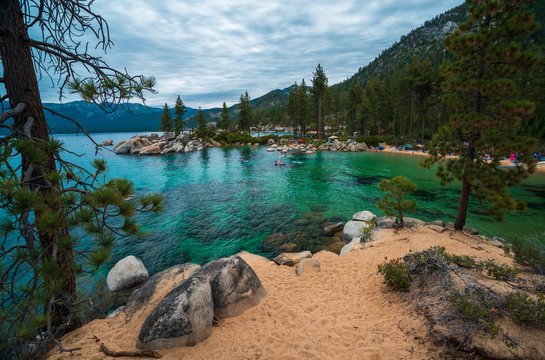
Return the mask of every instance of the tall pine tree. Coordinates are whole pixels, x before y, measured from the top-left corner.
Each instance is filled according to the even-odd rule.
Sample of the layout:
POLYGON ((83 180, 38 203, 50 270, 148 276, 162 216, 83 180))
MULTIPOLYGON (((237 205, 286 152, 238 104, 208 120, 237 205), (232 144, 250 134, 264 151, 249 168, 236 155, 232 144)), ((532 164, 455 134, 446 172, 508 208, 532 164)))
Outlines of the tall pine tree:
MULTIPOLYGON (((361 104, 363 95, 363 90, 361 86, 353 82, 350 87, 348 96, 349 100, 350 108, 350 127, 351 131, 350 136, 352 136, 355 131, 355 125, 356 111, 359 105, 361 104)), ((365 127, 364 136, 367 136, 367 127, 365 127)))
POLYGON ((172 116, 169 108, 167 104, 166 102, 163 108, 163 113, 160 118, 160 125, 159 129, 160 131, 169 132, 173 131, 173 125, 172 116))
POLYGON ((316 103, 316 111, 318 138, 321 139, 323 138, 323 98, 327 90, 328 84, 328 80, 324 70, 319 63, 316 68, 315 72, 313 72, 313 77, 312 81, 313 85, 311 91, 314 96, 316 103))
POLYGON ((446 80, 443 84, 446 101, 454 111, 449 121, 434 138, 430 151, 433 156, 425 164, 438 163, 437 175, 443 183, 455 180, 462 182, 462 186, 455 228, 461 230, 466 222, 469 200, 471 193, 489 204, 489 212, 500 220, 504 210, 521 210, 526 205, 517 201, 509 194, 506 188, 520 183, 536 167, 531 157, 535 139, 519 135, 517 131, 522 121, 532 115, 535 104, 518 98, 514 79, 520 69, 530 69, 538 60, 538 55, 524 50, 517 41, 535 31, 537 27, 533 14, 527 8, 528 1, 512 0, 483 1, 479 0, 466 0, 470 17, 452 34, 445 39, 445 47, 460 59, 446 65, 446 80), (500 159, 514 153, 518 154, 516 167, 507 169, 500 168, 500 159), (493 160, 487 161, 484 157, 486 153, 493 160), (457 154, 455 158, 448 155, 457 154))
POLYGON ((228 109, 225 102, 223 102, 223 104, 222 111, 220 117, 219 128, 225 130, 229 130, 230 128, 229 110, 228 109))
POLYGON ((239 131, 250 131, 251 123, 251 109, 250 98, 247 90, 242 96, 241 94, 240 100, 238 106, 239 111, 238 118, 238 123, 239 131))
POLYGON ((173 126, 175 134, 176 135, 180 135, 178 134, 183 133, 183 124, 184 126, 185 122, 183 119, 183 115, 188 111, 182 100, 181 100, 179 94, 175 103, 175 114, 176 116, 173 122, 173 126))
POLYGON ((206 136, 207 134, 207 130, 206 119, 204 113, 201 108, 200 106, 199 108, 197 118, 197 135, 202 138, 206 136))

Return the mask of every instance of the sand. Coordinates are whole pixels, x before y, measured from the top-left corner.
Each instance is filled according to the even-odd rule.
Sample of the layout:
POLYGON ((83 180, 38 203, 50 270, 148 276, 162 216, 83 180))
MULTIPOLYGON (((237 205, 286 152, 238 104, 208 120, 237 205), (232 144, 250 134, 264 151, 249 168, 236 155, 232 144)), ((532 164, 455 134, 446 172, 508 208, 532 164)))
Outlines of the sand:
MULTIPOLYGON (((400 257, 411 251, 420 251, 435 245, 445 246, 450 253, 474 255, 480 259, 496 258, 499 263, 512 264, 511 259, 503 255, 503 250, 483 240, 457 232, 438 233, 425 227, 416 230, 404 229, 396 233, 392 230, 380 230, 378 240, 366 244, 342 257, 330 252, 323 251, 314 255, 321 265, 321 272, 296 275, 293 267, 279 266, 265 258, 247 253, 241 255, 256 272, 268 293, 258 306, 247 310, 240 316, 223 320, 213 328, 212 336, 195 346, 158 350, 164 359, 435 359, 442 358, 442 344, 437 344, 429 334, 429 326, 424 316, 417 313, 407 294, 389 291, 382 282, 382 276, 376 274, 378 264, 386 258, 400 257)), ((95 320, 65 336, 62 340, 65 347, 82 347, 71 355, 50 351, 48 359, 103 359, 109 358, 98 350, 102 341, 112 350, 136 350, 135 345, 142 319, 126 323, 120 317, 95 320)))

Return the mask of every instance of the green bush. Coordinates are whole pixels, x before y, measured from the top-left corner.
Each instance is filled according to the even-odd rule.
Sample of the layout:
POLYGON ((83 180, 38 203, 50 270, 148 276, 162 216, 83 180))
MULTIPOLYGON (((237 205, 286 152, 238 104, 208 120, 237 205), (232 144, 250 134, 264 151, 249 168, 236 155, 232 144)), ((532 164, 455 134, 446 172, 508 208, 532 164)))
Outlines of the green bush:
POLYGON ((476 258, 471 256, 465 255, 459 255, 445 254, 447 259, 449 263, 453 263, 461 267, 471 269, 475 268, 479 266, 479 263, 474 259, 476 258))
POLYGON ((473 291, 462 293, 458 291, 454 293, 451 301, 452 305, 463 313, 465 317, 471 320, 476 320, 489 317, 492 306, 486 298, 485 291, 478 289, 473 291))
POLYGON ((509 295, 507 301, 508 305, 508 309, 515 318, 523 322, 535 322, 545 326, 545 297, 541 294, 537 294, 537 300, 526 294, 518 291, 509 295))
POLYGON ((482 265, 488 276, 490 276, 498 280, 506 281, 510 281, 516 278, 520 271, 517 267, 513 268, 509 266, 505 265, 499 265, 494 262, 491 258, 490 260, 483 262, 482 265))
POLYGON ((512 250, 515 262, 521 265, 528 266, 538 273, 545 274, 545 251, 541 248, 532 243, 540 244, 540 238, 538 235, 537 237, 529 239, 525 242, 517 238, 513 239, 511 250, 512 250))
POLYGON ((400 259, 394 259, 383 263, 378 265, 378 273, 384 275, 384 284, 393 289, 399 291, 408 292, 410 288, 412 280, 411 281, 410 271, 409 267, 400 259))

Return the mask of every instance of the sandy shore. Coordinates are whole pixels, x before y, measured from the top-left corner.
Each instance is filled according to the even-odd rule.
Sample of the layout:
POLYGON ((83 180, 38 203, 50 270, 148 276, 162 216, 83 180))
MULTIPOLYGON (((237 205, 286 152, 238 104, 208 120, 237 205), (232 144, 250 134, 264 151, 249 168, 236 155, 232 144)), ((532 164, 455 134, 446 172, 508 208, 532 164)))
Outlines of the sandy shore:
MULTIPOLYGON (((172 348, 158 351, 164 359, 443 359, 442 345, 434 342, 430 336, 427 320, 416 311, 406 294, 389 291, 382 282, 382 276, 377 275, 377 264, 383 262, 385 257, 392 258, 400 257, 411 251, 424 250, 433 245, 445 246, 449 253, 474 255, 482 260, 496 258, 498 263, 512 264, 511 259, 504 256, 503 250, 485 241, 457 232, 438 233, 422 226, 418 231, 404 229, 397 234, 392 230, 381 230, 377 241, 365 244, 363 249, 355 250, 342 257, 326 251, 315 254, 321 265, 321 272, 304 274, 300 277, 296 276, 293 267, 279 266, 265 258, 247 253, 241 254, 256 272, 268 293, 258 306, 247 310, 240 316, 223 320, 216 326, 208 339, 192 347, 172 348)), ((109 358, 99 351, 100 341, 113 350, 134 350, 140 326, 133 321, 127 326, 122 318, 96 320, 66 335, 62 340, 65 347, 82 347, 71 355, 51 351, 48 359, 102 359, 109 358)))
MULTIPOLYGON (((429 153, 425 153, 417 150, 413 151, 405 151, 407 150, 399 151, 394 151, 391 147, 384 145, 385 149, 381 151, 391 153, 407 155, 422 156, 429 156, 429 153)), ((503 160, 501 161, 500 162, 501 166, 506 167, 512 167, 515 165, 508 160, 503 160)), ((536 172, 545 172, 545 164, 538 164, 536 167, 536 172)))

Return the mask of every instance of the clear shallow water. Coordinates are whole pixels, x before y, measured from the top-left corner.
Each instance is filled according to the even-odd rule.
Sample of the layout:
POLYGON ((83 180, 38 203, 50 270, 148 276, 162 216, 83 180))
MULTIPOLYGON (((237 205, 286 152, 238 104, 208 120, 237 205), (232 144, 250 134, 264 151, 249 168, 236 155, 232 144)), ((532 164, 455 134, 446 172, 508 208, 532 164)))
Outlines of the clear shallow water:
MULTIPOLYGON (((381 195, 377 185, 381 179, 401 175, 408 177, 419 186, 413 197, 418 203, 418 210, 412 216, 427 220, 454 221, 459 197, 459 187, 456 183, 441 188, 433 172, 417 165, 423 158, 416 156, 382 153, 339 153, 323 152, 312 155, 301 156, 303 164, 292 164, 290 159, 285 159, 287 166, 275 167, 272 162, 279 158, 279 153, 267 153, 263 147, 214 148, 188 154, 174 154, 162 156, 118 156, 108 151, 100 151, 108 165, 107 176, 128 178, 134 182, 138 195, 157 191, 164 195, 165 211, 160 215, 146 214, 138 218, 145 231, 144 236, 120 240, 113 254, 112 263, 130 254, 140 257, 152 274, 175 264, 191 261, 202 264, 219 257, 228 256, 243 250, 268 255, 274 255, 261 246, 261 241, 273 232, 287 233, 299 230, 308 224, 301 220, 304 214, 315 213, 311 216, 348 220, 355 211, 369 210, 380 216, 384 213, 375 206, 381 195), (241 165, 241 159, 250 160, 241 165)), ((483 207, 474 200, 470 205, 468 224, 477 227, 483 234, 500 236, 509 240, 514 236, 523 237, 545 231, 545 173, 533 174, 522 186, 511 190, 516 197, 529 203, 526 213, 507 214, 503 223, 494 222, 492 218, 479 214, 483 207)), ((78 158, 67 155, 80 164, 87 164, 94 158, 94 147, 84 136, 58 135, 68 149, 85 155, 78 158)), ((132 133, 94 134, 93 138, 99 143, 107 138, 115 142, 132 137, 132 133)), ((307 231, 318 230, 311 224, 307 231)))

